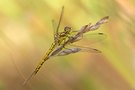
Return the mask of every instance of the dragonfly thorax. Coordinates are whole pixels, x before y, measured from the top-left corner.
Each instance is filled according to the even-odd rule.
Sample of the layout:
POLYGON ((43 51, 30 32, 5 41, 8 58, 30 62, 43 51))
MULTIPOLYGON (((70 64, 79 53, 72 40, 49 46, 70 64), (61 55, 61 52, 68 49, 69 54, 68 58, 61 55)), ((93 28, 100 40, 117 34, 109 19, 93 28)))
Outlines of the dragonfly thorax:
POLYGON ((59 32, 59 33, 55 35, 55 43, 58 43, 60 46, 60 42, 61 43, 67 39, 67 37, 68 39, 71 33, 71 27, 66 27, 68 26, 65 27, 63 32, 59 32))

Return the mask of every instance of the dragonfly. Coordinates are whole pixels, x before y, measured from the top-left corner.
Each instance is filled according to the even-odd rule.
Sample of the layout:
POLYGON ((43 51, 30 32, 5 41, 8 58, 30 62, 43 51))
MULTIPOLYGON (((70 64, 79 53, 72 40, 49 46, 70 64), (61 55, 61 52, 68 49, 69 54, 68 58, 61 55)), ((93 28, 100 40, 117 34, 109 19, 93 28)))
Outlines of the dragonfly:
MULTIPOLYGON (((32 76, 36 75, 46 61, 52 57, 57 56, 63 56, 79 52, 84 51, 89 52, 100 53, 101 51, 97 49, 86 47, 85 47, 74 45, 75 42, 77 42, 82 39, 84 34, 90 31, 92 31, 97 30, 100 26, 108 21, 109 16, 107 16, 101 19, 95 24, 91 25, 93 24, 90 23, 81 27, 80 30, 76 31, 73 31, 71 27, 66 26, 62 32, 59 32, 59 30, 62 19, 64 11, 64 7, 63 5, 61 12, 57 27, 56 26, 56 31, 54 25, 54 21, 52 21, 52 22, 54 29, 54 42, 53 42, 43 58, 36 67, 30 76, 24 81, 23 85, 25 85, 32 77, 32 76), (67 48, 68 45, 72 46, 72 48, 67 48)), ((101 36, 105 34, 101 33, 97 33, 97 35, 101 35, 101 36)))

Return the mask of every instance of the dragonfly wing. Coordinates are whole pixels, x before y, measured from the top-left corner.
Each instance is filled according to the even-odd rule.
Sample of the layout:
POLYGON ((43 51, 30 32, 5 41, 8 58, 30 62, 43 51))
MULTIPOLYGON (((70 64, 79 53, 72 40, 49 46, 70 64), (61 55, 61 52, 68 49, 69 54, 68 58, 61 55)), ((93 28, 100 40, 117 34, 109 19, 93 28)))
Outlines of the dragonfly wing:
POLYGON ((101 51, 97 49, 93 48, 87 48, 89 47, 85 48, 81 48, 82 53, 83 52, 94 53, 101 53, 101 51))
POLYGON ((53 33, 54 37, 54 41, 56 41, 58 38, 59 30, 61 22, 63 17, 64 11, 64 7, 63 5, 61 12, 58 23, 58 24, 57 26, 54 20, 52 20, 53 33))
POLYGON ((61 14, 59 20, 58 25, 56 29, 56 35, 60 32, 58 31, 61 23, 64 12, 64 7, 63 5, 61 12, 61 14))
POLYGON ((66 49, 60 52, 57 56, 63 56, 71 54, 76 53, 82 50, 79 48, 68 48, 70 49, 66 49))
POLYGON ((69 46, 75 47, 80 49, 80 52, 84 52, 93 53, 101 53, 101 51, 97 49, 88 47, 85 47, 77 45, 72 44, 72 45, 69 46))
POLYGON ((55 38, 56 32, 56 24, 54 20, 52 20, 53 33, 54 41, 56 37, 55 38))
POLYGON ((90 33, 91 34, 83 35, 83 36, 78 37, 76 40, 74 40, 72 43, 75 43, 76 42, 76 43, 81 43, 81 42, 88 42, 89 44, 92 44, 103 41, 106 38, 106 34, 103 33, 90 33), (77 41, 77 42, 76 42, 77 41))
POLYGON ((81 52, 95 53, 101 53, 101 51, 97 49, 85 47, 77 46, 75 48, 71 48, 63 50, 59 53, 58 52, 57 56, 63 56, 76 53, 81 52))
POLYGON ((68 45, 69 47, 69 49, 62 50, 58 55, 58 56, 62 56, 71 54, 79 52, 83 52, 94 53, 101 53, 101 51, 97 49, 88 47, 79 46, 74 44, 76 42, 77 44, 79 40, 79 42, 85 40, 83 41, 88 40, 87 42, 89 42, 91 44, 102 41, 103 40, 107 37, 106 36, 104 33, 92 33, 90 34, 86 37, 87 36, 82 36, 78 37, 75 41, 71 42, 72 43, 68 45))

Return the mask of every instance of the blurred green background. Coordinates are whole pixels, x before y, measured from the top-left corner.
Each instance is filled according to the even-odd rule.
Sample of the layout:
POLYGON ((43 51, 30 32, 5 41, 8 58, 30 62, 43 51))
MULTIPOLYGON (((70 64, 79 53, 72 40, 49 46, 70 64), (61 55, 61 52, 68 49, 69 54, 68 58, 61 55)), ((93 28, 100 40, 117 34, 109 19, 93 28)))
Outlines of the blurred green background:
POLYGON ((135 0, 0 0, 0 90, 135 90, 135 27, 135 0), (90 23, 94 23, 100 19, 105 16, 109 16, 109 22, 101 26, 96 32, 102 32, 107 35, 106 39, 98 43, 92 44, 88 44, 89 47, 93 47, 98 49, 102 51, 102 54, 90 53, 79 53, 67 56, 59 57, 55 57, 47 61, 41 69, 36 76, 34 76, 26 86, 22 86, 22 84, 27 77, 31 74, 35 67, 42 58, 45 53, 50 46, 53 41, 53 29, 51 21, 53 19, 58 23, 59 16, 63 5, 65 6, 64 16, 62 22, 60 29, 62 30, 64 26, 70 26, 74 29, 80 29, 84 25, 90 23))

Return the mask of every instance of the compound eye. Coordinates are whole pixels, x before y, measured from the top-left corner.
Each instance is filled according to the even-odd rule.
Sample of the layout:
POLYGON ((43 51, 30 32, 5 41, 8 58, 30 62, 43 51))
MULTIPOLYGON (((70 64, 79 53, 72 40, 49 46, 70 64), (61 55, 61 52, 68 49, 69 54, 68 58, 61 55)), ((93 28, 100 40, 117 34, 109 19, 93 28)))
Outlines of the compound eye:
POLYGON ((64 28, 64 31, 69 31, 73 28, 67 26, 64 28))

